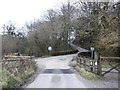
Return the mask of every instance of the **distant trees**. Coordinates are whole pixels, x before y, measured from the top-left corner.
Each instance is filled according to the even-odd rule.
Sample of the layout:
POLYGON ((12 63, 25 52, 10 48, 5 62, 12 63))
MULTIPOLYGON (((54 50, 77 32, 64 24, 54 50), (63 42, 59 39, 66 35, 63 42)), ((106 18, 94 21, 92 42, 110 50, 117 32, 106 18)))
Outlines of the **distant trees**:
POLYGON ((44 20, 42 21, 38 20, 32 23, 25 25, 28 30, 27 36, 26 34, 26 30, 25 28, 17 29, 16 31, 16 28, 14 24, 12 24, 4 25, 4 31, 6 31, 7 35, 11 35, 11 36, 16 38, 17 42, 16 47, 19 47, 19 51, 23 53, 27 52, 30 55, 40 56, 49 54, 48 53, 48 49, 47 51, 48 46, 52 46, 53 50, 53 52, 60 51, 65 51, 71 49, 69 46, 69 33, 73 31, 76 32, 76 38, 74 41, 74 43, 79 45, 84 48, 90 49, 91 45, 92 46, 103 55, 106 56, 111 55, 109 56, 114 56, 119 55, 117 51, 119 47, 118 41, 119 43, 119 41, 118 37, 120 16, 119 6, 119 2, 114 3, 110 2, 84 2, 80 1, 76 2, 72 2, 74 3, 68 2, 67 4, 63 4, 58 10, 51 9, 47 10, 44 16, 44 20))
POLYGON ((16 29, 14 24, 10 21, 9 20, 8 24, 4 24, 3 27, 3 34, 8 34, 14 36, 15 36, 15 29, 16 29))
POLYGON ((46 29, 45 31, 44 24, 42 23, 37 23, 37 25, 35 29, 34 30, 34 31, 28 33, 28 37, 27 38, 29 47, 29 51, 33 53, 33 54, 37 56, 41 56, 45 54, 47 54, 47 47, 49 46, 50 34, 46 29))
MULTIPOLYGON (((70 32, 74 29, 76 33, 76 40, 73 42, 85 48, 90 49, 91 46, 94 46, 96 50, 100 52, 101 54, 106 56, 109 55, 114 56, 118 54, 117 50, 118 48, 118 29, 115 28, 118 27, 118 18, 117 20, 118 13, 117 15, 118 10, 117 7, 114 8, 115 3, 107 2, 84 2, 80 1, 78 2, 74 2, 76 3, 72 4, 69 2, 66 4, 64 4, 61 6, 59 11, 55 11, 52 9, 48 10, 46 14, 45 15, 45 21, 35 25, 40 27, 37 30, 37 31, 42 33, 40 28, 44 28, 44 31, 49 33, 49 45, 51 45, 53 46, 53 50, 67 50, 68 46, 69 46, 68 44, 69 36, 68 38, 69 32, 70 32)), ((48 44, 47 42, 46 44, 48 44)), ((39 34, 40 36, 40 33, 39 34)))
POLYGON ((117 17, 116 18, 117 25, 116 28, 118 32, 118 54, 120 58, 120 53, 119 55, 120 51, 120 29, 119 31, 120 27, 120 0, 115 4, 114 5, 114 14, 115 12, 117 17))
POLYGON ((26 46, 27 41, 26 41, 24 28, 18 29, 16 27, 13 23, 14 22, 10 21, 8 23, 3 25, 3 54, 19 53, 25 53, 25 48, 27 45, 26 46))
POLYGON ((40 53, 36 55, 38 56, 41 55, 48 54, 48 49, 47 51, 48 46, 52 46, 53 50, 51 51, 53 52, 72 49, 67 46, 69 46, 68 41, 68 34, 71 29, 72 25, 70 25, 71 23, 72 17, 73 19, 73 14, 74 14, 73 12, 75 8, 76 7, 74 7, 69 3, 66 5, 63 4, 61 8, 60 7, 60 11, 56 11, 52 9, 47 10, 44 16, 44 21, 40 22, 39 21, 26 26, 29 28, 27 29, 31 30, 33 30, 28 33, 28 40, 30 44, 32 44, 31 48, 32 48, 31 50, 35 52, 33 53, 40 53), (35 46, 34 48, 32 47, 35 46), (35 49, 36 48, 38 49, 35 49))
POLYGON ((79 2, 81 3, 80 6, 81 12, 80 16, 77 21, 78 23, 77 32, 79 33, 77 37, 76 42, 80 44, 81 46, 89 49, 92 46, 94 46, 101 54, 106 56, 111 55, 111 56, 118 55, 117 51, 118 43, 118 33, 116 27, 118 21, 117 20, 115 17, 116 17, 115 9, 113 8, 114 4, 115 3, 105 2, 79 2), (79 40, 80 42, 80 43, 78 42, 79 40))

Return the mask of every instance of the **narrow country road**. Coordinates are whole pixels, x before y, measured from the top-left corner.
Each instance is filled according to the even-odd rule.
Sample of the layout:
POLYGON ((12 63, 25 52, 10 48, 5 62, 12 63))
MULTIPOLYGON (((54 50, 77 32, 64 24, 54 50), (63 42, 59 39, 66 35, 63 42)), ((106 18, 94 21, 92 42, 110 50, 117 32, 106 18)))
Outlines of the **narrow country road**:
POLYGON ((26 86, 26 88, 86 88, 86 87, 83 82, 80 81, 76 75, 76 73, 69 67, 71 66, 68 66, 71 59, 77 54, 72 54, 70 55, 57 56, 53 57, 45 58, 41 58, 36 60, 37 62, 38 67, 42 70, 40 72, 39 74, 33 82, 26 86))

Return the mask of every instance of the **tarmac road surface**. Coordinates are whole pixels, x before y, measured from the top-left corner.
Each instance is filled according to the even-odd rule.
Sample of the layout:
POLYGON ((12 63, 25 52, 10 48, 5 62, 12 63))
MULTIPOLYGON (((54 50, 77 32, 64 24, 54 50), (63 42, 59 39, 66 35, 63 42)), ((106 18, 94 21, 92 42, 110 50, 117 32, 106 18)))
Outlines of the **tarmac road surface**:
POLYGON ((83 82, 80 81, 76 75, 76 73, 70 68, 69 63, 76 54, 70 54, 72 55, 67 55, 57 56, 46 58, 40 58, 36 60, 37 62, 38 67, 42 70, 41 71, 38 75, 33 82, 27 85, 26 88, 86 88, 86 87, 83 82))

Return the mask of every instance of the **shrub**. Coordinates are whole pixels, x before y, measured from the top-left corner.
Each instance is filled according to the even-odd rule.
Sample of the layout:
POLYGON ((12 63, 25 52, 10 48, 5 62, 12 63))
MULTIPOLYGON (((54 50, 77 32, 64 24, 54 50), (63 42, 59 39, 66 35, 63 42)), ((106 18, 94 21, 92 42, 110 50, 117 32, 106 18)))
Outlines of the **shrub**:
POLYGON ((8 88, 8 89, 11 88, 18 88, 22 86, 27 80, 31 75, 33 75, 36 69, 37 68, 31 67, 30 68, 23 72, 18 74, 19 75, 15 76, 11 74, 7 71, 5 70, 0 72, 0 73, 2 77, 0 79, 0 83, 2 86, 2 90, 6 89, 5 90, 8 88))

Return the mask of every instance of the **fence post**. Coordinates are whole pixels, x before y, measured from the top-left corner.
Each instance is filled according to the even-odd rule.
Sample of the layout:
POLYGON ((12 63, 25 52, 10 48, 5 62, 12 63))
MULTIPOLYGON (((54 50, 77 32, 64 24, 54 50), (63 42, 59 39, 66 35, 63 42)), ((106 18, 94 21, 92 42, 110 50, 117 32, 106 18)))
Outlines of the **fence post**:
POLYGON ((102 75, 102 71, 101 62, 101 57, 99 53, 98 52, 98 56, 97 65, 97 74, 101 76, 102 75))
POLYGON ((81 65, 82 61, 80 57, 78 62, 80 69, 81 67, 82 63, 81 65))
POLYGON ((83 62, 84 64, 83 63, 84 66, 85 71, 86 69, 86 60, 84 58, 83 62))

